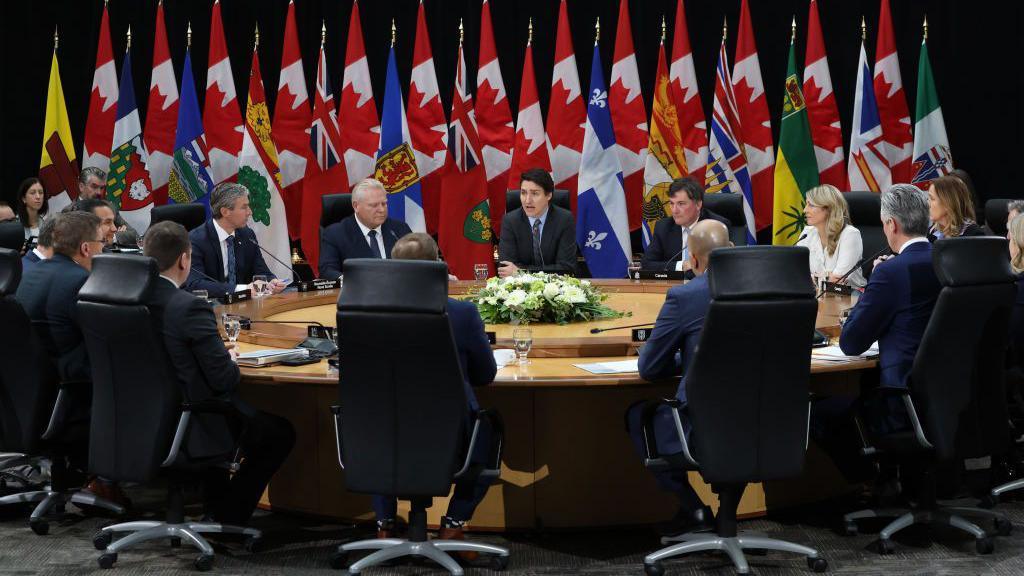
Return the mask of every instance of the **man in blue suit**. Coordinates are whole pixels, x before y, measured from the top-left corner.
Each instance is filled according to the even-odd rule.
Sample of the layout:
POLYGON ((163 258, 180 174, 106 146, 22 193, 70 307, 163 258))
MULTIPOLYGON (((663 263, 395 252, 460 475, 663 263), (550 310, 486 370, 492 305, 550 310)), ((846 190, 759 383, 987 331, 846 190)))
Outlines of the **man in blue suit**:
POLYGON ((371 177, 359 182, 354 188, 352 194, 352 203, 354 214, 326 228, 322 233, 319 263, 319 277, 329 279, 337 278, 343 275, 344 261, 349 258, 392 258, 392 250, 398 239, 412 232, 409 226, 403 222, 388 218, 387 201, 387 194, 383 184, 371 177))
MULTIPOLYGON (((675 397, 684 405, 684 430, 688 433, 689 427, 685 417, 686 391, 686 373, 693 359, 711 299, 706 275, 709 254, 713 249, 731 246, 729 230, 723 223, 715 220, 705 220, 695 224, 689 234, 689 264, 696 277, 688 283, 670 288, 649 339, 641 350, 639 361, 639 374, 644 379, 654 381, 682 375, 675 397)), ((655 476, 661 488, 676 495, 680 501, 680 509, 662 531, 665 535, 714 529, 711 509, 704 504, 689 483, 686 471, 655 471, 655 476)), ((670 410, 663 406, 655 416, 655 432, 659 453, 666 455, 677 454, 682 451, 670 410)), ((632 405, 626 414, 628 430, 640 456, 645 454, 641 420, 642 403, 632 405)))
MULTIPOLYGON (((729 227, 729 220, 703 207, 704 185, 692 177, 677 178, 670 184, 667 194, 671 216, 662 219, 657 222, 653 231, 651 242, 645 251, 642 263, 642 269, 659 271, 672 270, 685 270, 689 264, 687 242, 692 229, 698 221, 716 220, 729 227)), ((686 269, 686 279, 692 279, 694 275, 686 269)))
POLYGON ((251 214, 248 191, 242 184, 225 182, 216 186, 211 193, 210 204, 213 217, 203 225, 191 231, 189 235, 192 247, 192 263, 190 275, 183 287, 188 290, 205 290, 213 297, 251 288, 254 275, 266 275, 272 292, 279 293, 286 287, 285 283, 275 278, 265 262, 254 231, 246 226, 251 214))

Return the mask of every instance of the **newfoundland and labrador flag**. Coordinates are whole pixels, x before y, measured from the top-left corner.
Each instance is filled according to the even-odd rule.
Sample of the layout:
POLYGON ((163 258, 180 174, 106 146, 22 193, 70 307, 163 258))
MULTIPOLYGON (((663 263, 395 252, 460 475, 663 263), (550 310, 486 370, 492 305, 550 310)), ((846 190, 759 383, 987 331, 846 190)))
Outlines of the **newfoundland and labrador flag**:
POLYGON ((393 45, 389 52, 380 134, 380 144, 378 148, 374 178, 381 182, 388 194, 388 216, 396 220, 404 221, 415 232, 426 232, 426 227, 419 173, 411 145, 395 58, 393 45))
POLYGON ((622 278, 626 275, 630 252, 630 241, 622 170, 616 150, 608 102, 607 88, 604 80, 598 47, 595 43, 580 172, 579 176, 576 238, 593 278, 622 278))
POLYGON ((192 70, 190 51, 187 51, 182 76, 177 124, 171 172, 168 184, 168 203, 177 203, 181 204, 199 202, 204 205, 209 216, 209 194, 214 186, 211 171, 209 156, 198 104, 192 70))

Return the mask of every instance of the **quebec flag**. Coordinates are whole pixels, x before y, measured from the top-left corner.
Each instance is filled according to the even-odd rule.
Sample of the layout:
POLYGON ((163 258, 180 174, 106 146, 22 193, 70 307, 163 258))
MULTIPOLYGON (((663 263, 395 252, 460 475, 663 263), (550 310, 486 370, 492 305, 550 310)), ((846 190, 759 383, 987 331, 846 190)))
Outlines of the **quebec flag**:
POLYGON ((615 140, 608 103, 607 90, 603 75, 598 47, 595 43, 587 111, 587 115, 579 176, 576 235, 578 243, 593 278, 626 278, 630 254, 630 241, 622 170, 615 148, 615 140))

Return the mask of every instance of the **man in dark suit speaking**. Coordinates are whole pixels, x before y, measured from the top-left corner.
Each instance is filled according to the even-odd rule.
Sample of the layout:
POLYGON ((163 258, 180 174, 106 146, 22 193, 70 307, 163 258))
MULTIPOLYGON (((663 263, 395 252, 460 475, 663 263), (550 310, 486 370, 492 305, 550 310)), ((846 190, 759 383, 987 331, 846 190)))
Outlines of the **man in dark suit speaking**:
POLYGON ((225 182, 216 186, 209 197, 213 218, 189 233, 192 249, 192 271, 183 286, 189 290, 204 289, 212 297, 251 288, 254 275, 266 275, 272 292, 279 293, 286 287, 285 283, 275 278, 265 262, 254 231, 246 226, 252 212, 250 206, 248 191, 243 185, 231 182, 225 182))
POLYGON ((361 180, 352 190, 352 203, 354 214, 324 229, 321 240, 319 264, 319 274, 322 278, 333 279, 343 275, 344 261, 349 258, 390 258, 392 249, 398 239, 411 232, 409 226, 403 222, 388 218, 388 210, 387 193, 382 183, 372 178, 361 180))
MULTIPOLYGON (((166 220, 150 227, 146 234, 144 254, 155 259, 163 277, 157 282, 147 303, 152 317, 163 333, 165 347, 186 399, 193 402, 216 398, 228 400, 239 410, 245 420, 242 434, 238 442, 244 458, 238 471, 229 479, 227 470, 210 470, 204 481, 204 497, 207 513, 220 523, 244 525, 248 521, 268 482, 290 452, 295 442, 294 428, 288 420, 256 409, 239 400, 236 395, 240 378, 235 345, 222 343, 213 309, 207 302, 177 288, 190 276, 192 249, 188 233, 180 224, 166 220)), ((221 416, 204 414, 195 416, 185 448, 192 458, 201 458, 230 454, 236 443, 225 419, 221 416)))
MULTIPOLYGON (((704 220, 717 220, 728 227, 730 223, 723 217, 703 207, 704 186, 691 176, 674 180, 669 186, 668 193, 671 216, 661 219, 656 223, 652 239, 645 252, 641 266, 645 270, 663 271, 668 269, 677 270, 689 270, 689 255, 688 240, 692 229, 697 222, 704 220)), ((692 274, 687 275, 692 278, 692 274)))
POLYGON ((553 180, 549 173, 541 169, 533 168, 521 173, 520 194, 522 207, 503 216, 499 247, 499 266, 497 272, 500 277, 513 276, 518 270, 566 274, 574 274, 576 269, 576 258, 575 221, 571 212, 551 204, 554 188, 553 180))

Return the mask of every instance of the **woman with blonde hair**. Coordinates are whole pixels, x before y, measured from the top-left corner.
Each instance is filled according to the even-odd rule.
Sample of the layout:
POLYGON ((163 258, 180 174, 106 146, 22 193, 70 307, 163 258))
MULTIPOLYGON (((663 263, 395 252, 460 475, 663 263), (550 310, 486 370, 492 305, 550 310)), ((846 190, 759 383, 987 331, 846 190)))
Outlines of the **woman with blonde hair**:
POLYGON ((975 221, 975 212, 970 192, 962 180, 953 176, 943 176, 932 181, 928 189, 929 205, 929 216, 932 223, 932 230, 929 236, 930 240, 948 237, 975 236, 981 236, 985 233, 975 221))
MULTIPOLYGON (((834 186, 828 184, 815 187, 807 191, 804 212, 806 220, 806 227, 797 245, 807 247, 810 252, 810 271, 812 276, 820 280, 837 281, 853 269, 862 256, 863 246, 860 232, 849 223, 849 210, 847 202, 840 191, 834 186)), ((859 288, 867 284, 860 268, 851 272, 844 282, 851 286, 859 288)))

